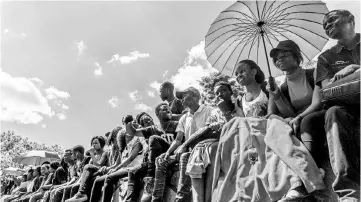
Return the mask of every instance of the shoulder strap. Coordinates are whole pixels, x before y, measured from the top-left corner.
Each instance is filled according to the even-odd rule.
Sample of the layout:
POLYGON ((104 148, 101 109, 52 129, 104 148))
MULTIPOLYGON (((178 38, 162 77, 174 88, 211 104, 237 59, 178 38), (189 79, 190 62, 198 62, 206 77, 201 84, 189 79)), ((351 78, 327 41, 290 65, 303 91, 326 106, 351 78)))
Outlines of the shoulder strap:
POLYGON ((314 73, 315 69, 313 68, 311 69, 306 69, 305 71, 307 80, 310 85, 313 90, 315 85, 314 77, 314 73))

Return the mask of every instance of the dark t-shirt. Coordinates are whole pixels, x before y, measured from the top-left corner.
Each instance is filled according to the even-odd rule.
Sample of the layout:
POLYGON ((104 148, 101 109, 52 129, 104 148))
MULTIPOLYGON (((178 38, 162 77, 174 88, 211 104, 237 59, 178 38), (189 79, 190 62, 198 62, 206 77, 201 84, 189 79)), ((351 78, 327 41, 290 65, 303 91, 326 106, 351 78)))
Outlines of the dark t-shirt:
POLYGON ((180 99, 179 101, 179 99, 175 97, 173 101, 169 103, 169 105, 170 109, 173 114, 182 114, 182 113, 184 109, 184 107, 181 101, 180 99))
POLYGON ((150 136, 155 135, 161 136, 163 133, 163 131, 159 130, 158 127, 157 128, 154 124, 153 126, 146 127, 142 132, 145 139, 148 140, 150 136))
POLYGON ((360 35, 358 32, 356 36, 355 46, 351 51, 345 48, 339 43, 334 46, 320 55, 318 59, 317 65, 316 80, 316 85, 321 86, 321 82, 326 79, 331 79, 336 73, 344 68, 349 65, 354 64, 360 65, 360 35))
POLYGON ((162 123, 162 129, 167 133, 160 136, 167 141, 170 145, 175 139, 177 134, 176 129, 178 125, 178 121, 170 120, 169 121, 162 123))
POLYGON ((54 173, 52 183, 54 185, 58 185, 62 184, 67 181, 67 173, 64 169, 63 167, 58 167, 54 173))

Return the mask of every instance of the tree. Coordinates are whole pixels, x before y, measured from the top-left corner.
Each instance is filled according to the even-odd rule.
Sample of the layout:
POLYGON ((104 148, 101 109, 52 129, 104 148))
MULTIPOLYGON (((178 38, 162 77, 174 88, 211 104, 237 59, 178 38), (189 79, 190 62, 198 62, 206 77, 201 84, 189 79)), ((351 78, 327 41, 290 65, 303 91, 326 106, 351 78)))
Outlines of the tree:
MULTIPOLYGON (((14 162, 14 158, 18 156, 23 153, 33 150, 44 150, 57 153, 61 156, 64 152, 64 150, 61 146, 57 145, 54 145, 48 146, 44 144, 40 144, 36 142, 29 141, 29 139, 28 138, 24 138, 19 135, 15 135, 13 131, 7 131, 9 132, 5 132, 1 133, 1 136, 0 141, 1 139, 0 147, 1 151, 0 162, 0 167, 2 171, 4 168, 13 167, 17 167, 22 168, 23 166, 18 164, 14 162)), ((5 177, 2 174, 1 178, 5 177)))
POLYGON ((219 72, 214 72, 216 73, 212 73, 208 76, 204 77, 203 76, 199 82, 199 83, 203 90, 202 95, 202 103, 208 105, 215 106, 215 101, 214 86, 217 82, 222 81, 228 81, 230 84, 234 93, 236 96, 245 94, 244 93, 244 88, 237 83, 235 79, 230 78, 230 77, 219 72))

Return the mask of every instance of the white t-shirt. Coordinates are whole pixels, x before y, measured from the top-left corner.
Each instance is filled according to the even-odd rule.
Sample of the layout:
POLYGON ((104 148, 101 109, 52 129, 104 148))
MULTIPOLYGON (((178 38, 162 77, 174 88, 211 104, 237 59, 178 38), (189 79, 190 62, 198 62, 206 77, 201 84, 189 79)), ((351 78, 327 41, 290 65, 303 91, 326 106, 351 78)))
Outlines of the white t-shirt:
MULTIPOLYGON (((249 102, 246 101, 245 96, 242 97, 242 106, 245 117, 250 117, 255 115, 254 110, 261 110, 255 108, 265 108, 266 111, 267 109, 268 103, 268 99, 265 93, 261 90, 259 95, 253 100, 249 102)), ((260 113, 255 113, 258 114, 260 113)))
POLYGON ((206 126, 206 122, 214 108, 209 106, 200 105, 200 106, 197 111, 193 114, 192 115, 189 111, 181 117, 179 121, 178 125, 176 129, 176 132, 183 132, 185 135, 185 140, 189 140, 187 139, 194 133, 201 128, 206 126))

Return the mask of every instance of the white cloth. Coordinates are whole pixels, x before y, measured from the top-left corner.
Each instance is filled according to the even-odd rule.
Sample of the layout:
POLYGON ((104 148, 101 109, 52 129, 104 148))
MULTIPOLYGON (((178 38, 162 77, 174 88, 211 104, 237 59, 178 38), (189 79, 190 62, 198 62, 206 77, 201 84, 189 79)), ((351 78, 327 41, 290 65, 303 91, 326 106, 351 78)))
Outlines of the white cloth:
POLYGON ((198 130, 206 125, 207 120, 214 108, 209 106, 200 105, 200 106, 197 111, 193 114, 192 115, 189 111, 181 117, 178 124, 177 129, 176 127, 176 132, 183 132, 185 135, 185 140, 188 140, 189 137, 198 130))
POLYGON ((244 114, 246 117, 250 117, 247 115, 250 114, 253 109, 259 105, 268 105, 268 99, 265 93, 261 90, 259 95, 253 100, 249 102, 246 101, 245 96, 242 97, 242 105, 244 114))
MULTIPOLYGON (((129 157, 132 151, 137 144, 141 144, 141 140, 142 141, 140 137, 133 137, 133 139, 127 143, 127 144, 123 152, 122 153, 122 162, 129 157)), ((139 153, 136 158, 132 159, 134 160, 128 164, 127 167, 132 167, 138 165, 142 162, 144 155, 143 153, 139 153)))

